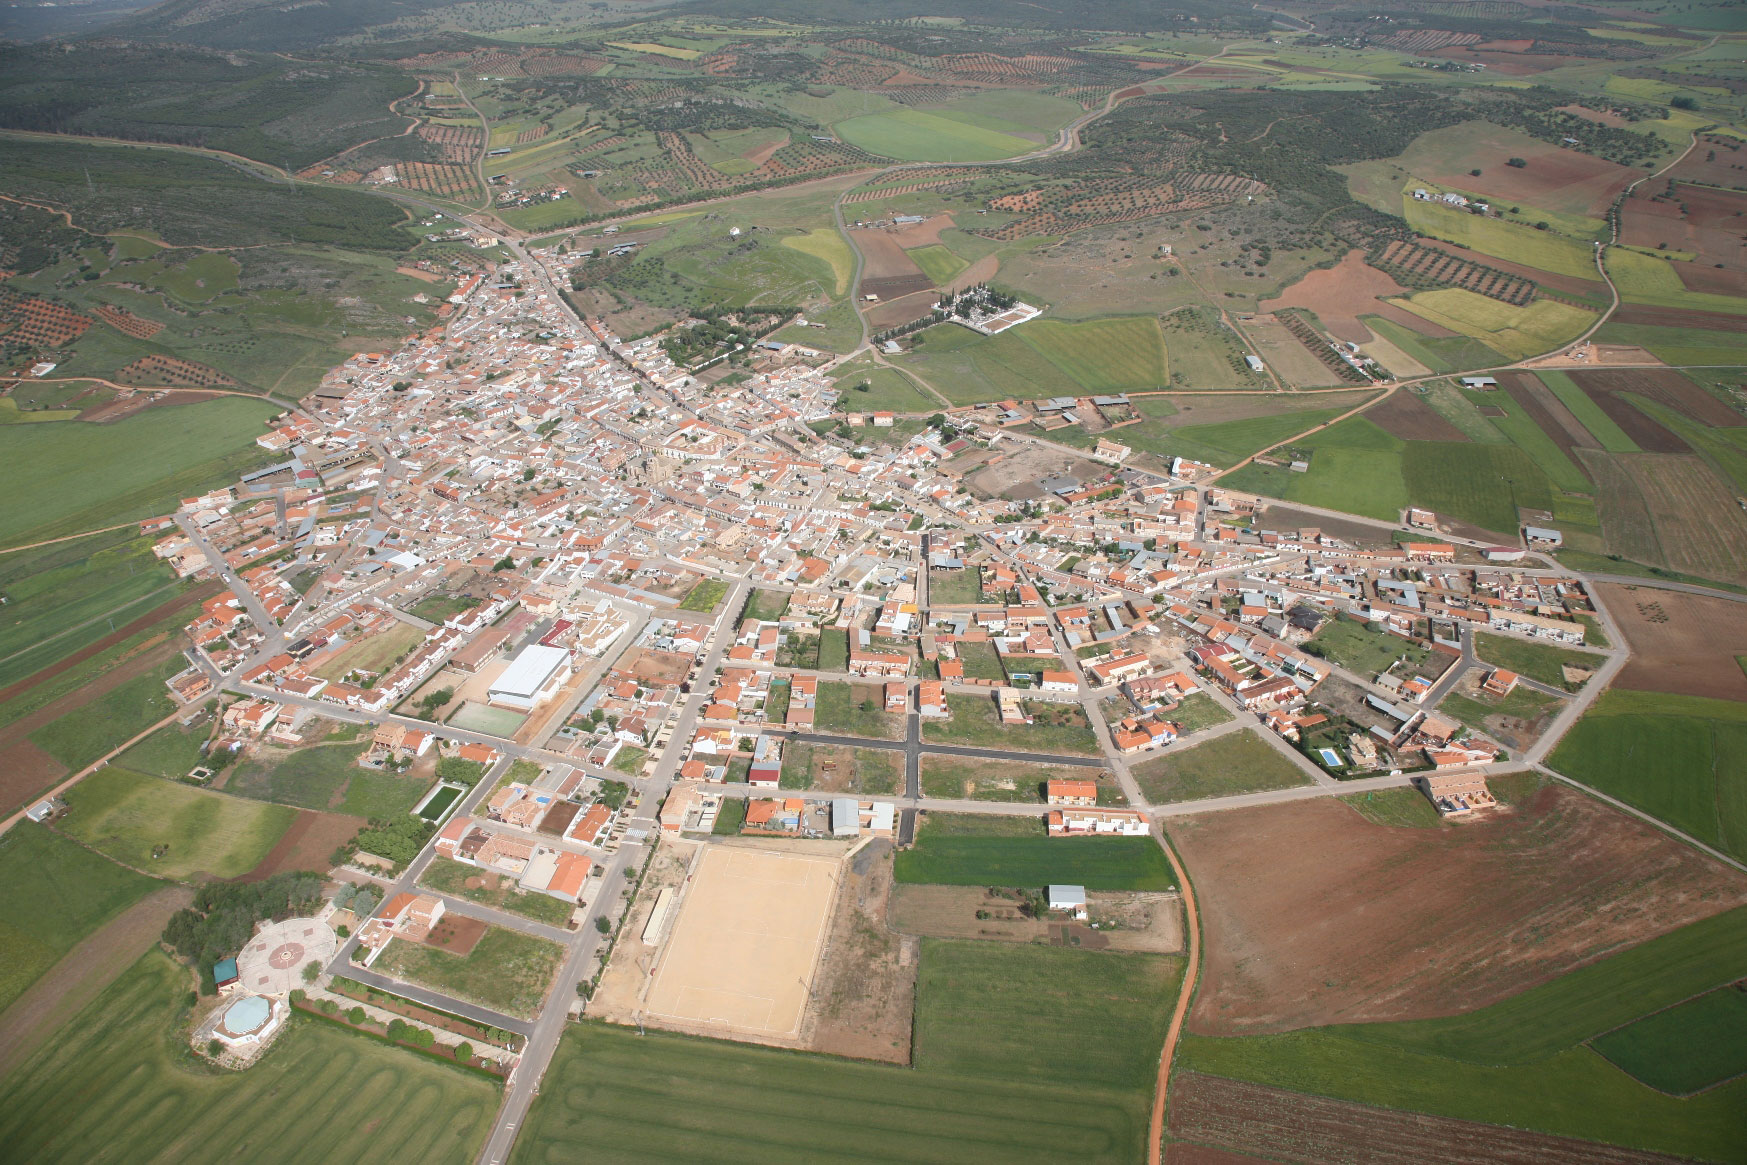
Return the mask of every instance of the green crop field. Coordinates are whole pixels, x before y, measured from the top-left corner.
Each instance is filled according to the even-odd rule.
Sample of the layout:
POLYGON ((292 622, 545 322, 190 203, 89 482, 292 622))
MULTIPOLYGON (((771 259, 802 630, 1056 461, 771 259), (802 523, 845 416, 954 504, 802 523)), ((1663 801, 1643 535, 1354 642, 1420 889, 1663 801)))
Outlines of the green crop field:
POLYGON ((1736 983, 1643 1018, 1592 1041, 1592 1047, 1635 1078, 1659 1090, 1677 1095, 1690 1094, 1747 1072, 1747 989, 1736 983))
POLYGON ((1012 134, 987 129, 918 109, 908 108, 853 118, 836 124, 835 129, 844 141, 870 153, 900 161, 971 162, 1006 158, 1036 150, 1038 145, 1012 134))
POLYGON ((1572 381, 1568 374, 1558 371, 1537 372, 1539 378, 1572 413, 1608 453, 1632 453, 1641 451, 1638 445, 1601 408, 1593 399, 1572 381))
POLYGON ((1353 808, 1362 816, 1375 824, 1394 827, 1425 828, 1437 828, 1441 826, 1441 818, 1426 796, 1416 788, 1405 787, 1374 790, 1369 792, 1343 796, 1339 799, 1353 808))
POLYGON ((1506 536, 1517 529, 1519 508, 1550 509, 1553 502, 1545 474, 1528 453, 1514 446, 1415 441, 1408 443, 1402 457, 1403 476, 1412 503, 1506 536))
POLYGON ((899 881, 924 884, 989 885, 1041 888, 1049 884, 1079 884, 1096 890, 1164 890, 1175 885, 1167 860, 1155 840, 1141 837, 1095 838, 1050 838, 1041 818, 990 818, 929 812, 918 834, 916 846, 898 853, 895 872, 899 881))
POLYGON ((1444 373, 1491 366, 1497 363, 1497 354, 1480 342, 1467 336, 1431 337, 1409 328, 1395 321, 1374 315, 1364 315, 1359 318, 1373 331, 1436 373, 1444 373))
POLYGON ((1311 783, 1311 778, 1252 729, 1243 729, 1182 749, 1173 748, 1161 756, 1130 766, 1148 802, 1157 803, 1198 800, 1211 797, 1292 787, 1311 783))
POLYGON ((1566 664, 1594 671, 1607 658, 1592 652, 1575 650, 1554 645, 1481 632, 1476 637, 1475 653, 1482 660, 1550 686, 1574 692, 1582 685, 1569 683, 1564 679, 1563 668, 1566 664))
POLYGON ((1133 389, 1155 389, 1168 384, 1170 377, 1163 338, 1156 316, 1135 316, 1075 322, 1047 319, 1034 321, 1019 328, 1015 334, 1090 393, 1115 393, 1133 389))
POLYGON ((1551 767, 1635 807, 1737 857, 1747 858, 1747 705, 1730 701, 1626 691, 1607 691, 1559 743, 1548 760, 1551 767))
MULTIPOLYGON (((1504 415, 1485 418, 1528 456, 1550 484, 1568 493, 1579 494, 1592 492, 1593 488, 1587 476, 1513 397, 1504 392, 1482 393, 1465 391, 1461 394, 1477 408, 1483 405, 1502 411, 1504 415)), ((1521 504, 1541 509, 1550 508, 1550 503, 1521 502, 1521 504)))
POLYGON ((384 1159, 471 1163, 498 1108, 498 1086, 478 1075, 308 1017, 295 1017, 268 1055, 245 1072, 213 1070, 186 1048, 189 1019, 182 1002, 190 981, 186 970, 156 951, 147 954, 19 1069, 0 1083, 0 1137, 17 1160, 72 1163, 116 1159, 201 1163, 364 1162, 384 1159))
MULTIPOLYGON (((1409 499, 1403 476, 1403 451, 1407 444, 1359 415, 1296 442, 1291 449, 1310 451, 1310 470, 1298 474, 1279 467, 1250 465, 1221 481, 1230 487, 1391 521, 1398 520, 1409 499)), ((1294 430, 1289 429, 1280 437, 1289 437, 1294 430)))
POLYGON ((1576 338, 1595 320, 1595 314, 1556 300, 1539 299, 1524 307, 1513 306, 1457 287, 1417 293, 1410 298, 1397 301, 1398 305, 1438 325, 1478 340, 1510 360, 1518 360, 1547 351, 1576 338))
POLYGON ((236 398, 225 398, 171 408, 155 408, 104 426, 77 423, 0 427, 0 492, 15 501, 0 516, 0 541, 20 543, 172 512, 180 499, 220 483, 234 482, 238 472, 265 461, 266 454, 252 443, 265 431, 263 422, 279 410, 272 405, 236 398), (102 464, 103 473, 89 472, 92 464, 102 464))
POLYGON ((915 1064, 917 1071, 1040 1084, 1067 1081, 1147 1096, 1153 1081, 1181 969, 1180 960, 1156 955, 1089 951, 1074 948, 925 938, 917 986, 915 1064))
POLYGON ((1623 300, 1651 305, 1738 315, 1747 314, 1747 298, 1688 291, 1670 260, 1619 247, 1609 249, 1606 260, 1609 272, 1619 288, 1623 300))
POLYGON ((518 1017, 531 1018, 536 1014, 565 955, 564 948, 550 941, 500 927, 491 927, 465 957, 432 946, 402 941, 392 943, 376 963, 376 970, 518 1017))
POLYGON ((885 411, 903 414, 933 413, 941 407, 936 399, 925 395, 903 374, 893 369, 857 360, 840 369, 841 375, 834 377, 834 383, 839 393, 838 409, 846 413, 866 413, 885 411), (866 391, 860 389, 865 383, 866 391))
POLYGON ((130 866, 172 879, 231 878, 250 871, 264 858, 295 818, 295 810, 200 789, 108 766, 91 774, 64 795, 70 811, 61 826, 73 838, 130 866))
POLYGON ((1704 329, 1609 323, 1599 330, 1595 338, 1598 343, 1624 344, 1644 347, 1657 357, 1671 364, 1682 366, 1747 365, 1747 334, 1704 329))
POLYGON ((845 1157, 844 1129, 857 1129, 854 1156, 932 1165, 1134 1161, 1143 1156, 1152 1081, 1181 961, 1157 956, 929 939, 923 944, 917 1004, 915 1068, 904 1067, 590 1023, 568 1027, 510 1159, 514 1165, 587 1157, 655 1162, 798 1163, 845 1157))
POLYGON ((1026 712, 1034 717, 1034 723, 1022 726, 1002 725, 998 708, 992 696, 947 694, 950 717, 947 721, 931 721, 923 725, 923 738, 932 743, 972 745, 1030 752, 1096 756, 1100 752, 1097 740, 1083 714, 1075 706, 1031 701, 1025 702, 1026 712))
POLYGON ((159 884, 110 861, 33 822, 21 821, 0 837, 0 880, 9 890, 0 903, 0 1012, 81 940, 152 891, 159 884))
POLYGON ((832 294, 838 296, 846 294, 854 268, 854 257, 847 242, 834 228, 815 228, 806 234, 785 236, 781 241, 783 245, 820 259, 830 266, 834 277, 832 294))
POLYGON ((1379 674, 1398 661, 1404 659, 1411 665, 1417 665, 1428 657, 1429 651, 1414 642, 1345 617, 1337 617, 1326 622, 1308 643, 1310 651, 1366 678, 1379 674))
POLYGON ((938 288, 944 288, 961 272, 970 265, 946 246, 936 243, 908 250, 908 256, 938 288))
POLYGON ((975 566, 950 570, 931 571, 928 577, 928 590, 931 603, 945 605, 978 603, 982 598, 980 571, 975 566))
POLYGON ((1591 245, 1560 235, 1477 215, 1438 203, 1409 199, 1404 200, 1404 216, 1409 224, 1421 234, 1455 243, 1466 248, 1552 273, 1592 280, 1599 278, 1591 245))
POLYGON ((1737 908, 1634 947, 1476 1012, 1442 1019, 1315 1028, 1273 1036, 1186 1039, 1178 1062, 1189 1069, 1332 1097, 1711 1160, 1739 1160, 1747 1138, 1747 1079, 1740 1078, 1688 1099, 1674 1098, 1633 1080, 1584 1043, 1631 1021, 1735 980, 1747 956, 1747 908, 1737 908))
POLYGON ((173 712, 177 706, 168 694, 164 680, 185 669, 186 661, 178 654, 169 656, 150 670, 118 686, 30 733, 30 741, 70 769, 81 769, 173 712))

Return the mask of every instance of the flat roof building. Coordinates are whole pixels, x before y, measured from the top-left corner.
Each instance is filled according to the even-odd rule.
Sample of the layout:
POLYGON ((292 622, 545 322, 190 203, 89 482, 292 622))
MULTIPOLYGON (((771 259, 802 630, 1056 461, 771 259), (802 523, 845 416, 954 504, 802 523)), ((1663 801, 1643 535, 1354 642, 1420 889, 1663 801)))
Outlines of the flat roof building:
POLYGON ((487 698, 491 704, 526 711, 555 694, 571 674, 569 651, 563 648, 534 644, 523 648, 489 689, 487 698))

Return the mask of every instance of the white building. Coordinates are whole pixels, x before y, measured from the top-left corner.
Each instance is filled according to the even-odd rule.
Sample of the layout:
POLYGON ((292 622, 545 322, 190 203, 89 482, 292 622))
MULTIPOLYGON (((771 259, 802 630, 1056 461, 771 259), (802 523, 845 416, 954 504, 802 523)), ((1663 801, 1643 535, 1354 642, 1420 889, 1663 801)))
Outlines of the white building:
POLYGON ((488 690, 488 700, 491 704, 528 712, 539 703, 555 694, 571 675, 570 653, 563 648, 535 644, 524 647, 488 690))

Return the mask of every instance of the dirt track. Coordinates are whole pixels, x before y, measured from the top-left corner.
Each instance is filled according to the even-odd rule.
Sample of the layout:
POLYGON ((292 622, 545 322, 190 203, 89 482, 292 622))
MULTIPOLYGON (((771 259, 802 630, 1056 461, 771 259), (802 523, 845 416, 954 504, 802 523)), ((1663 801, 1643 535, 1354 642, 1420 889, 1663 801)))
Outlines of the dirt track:
POLYGON ((1172 830, 1186 862, 1195 871, 1208 951, 1203 984, 1190 1024, 1199 1035, 1251 1034, 1340 1022, 1390 1021, 1466 1013, 1626 947, 1747 900, 1747 878, 1571 789, 1547 784, 1526 801, 1466 824, 1418 828, 1376 826, 1339 800, 1308 801, 1189 818, 1172 830))

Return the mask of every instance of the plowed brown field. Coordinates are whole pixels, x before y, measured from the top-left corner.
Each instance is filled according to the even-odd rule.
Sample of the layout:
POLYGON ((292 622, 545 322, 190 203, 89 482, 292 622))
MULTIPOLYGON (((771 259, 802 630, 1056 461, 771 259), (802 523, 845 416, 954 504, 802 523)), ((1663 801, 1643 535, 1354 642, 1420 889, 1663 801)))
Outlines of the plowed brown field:
POLYGON ((1624 584, 1597 583, 1598 597, 1624 635, 1632 657, 1613 682, 1613 687, 1747 701, 1747 677, 1736 657, 1747 656, 1747 603, 1624 584))
POLYGON ((1378 312, 1383 297, 1403 294, 1407 291, 1389 275, 1368 265, 1361 250, 1355 249, 1348 252, 1334 268, 1312 270, 1277 298, 1260 304, 1261 311, 1271 312, 1283 307, 1299 307, 1314 312, 1327 330, 1338 338, 1356 343, 1367 343, 1374 337, 1357 316, 1378 312))
POLYGON ((1747 877, 1721 866, 1649 827, 1563 786, 1546 785, 1517 807, 1504 807, 1477 821, 1422 829, 1375 825, 1344 804, 1324 799, 1191 817, 1171 830, 1196 880, 1208 953, 1190 1030, 1207 1035, 1251 1034, 1339 1022, 1387 1021, 1463 1013, 1502 999, 1629 945, 1747 901, 1747 877))

